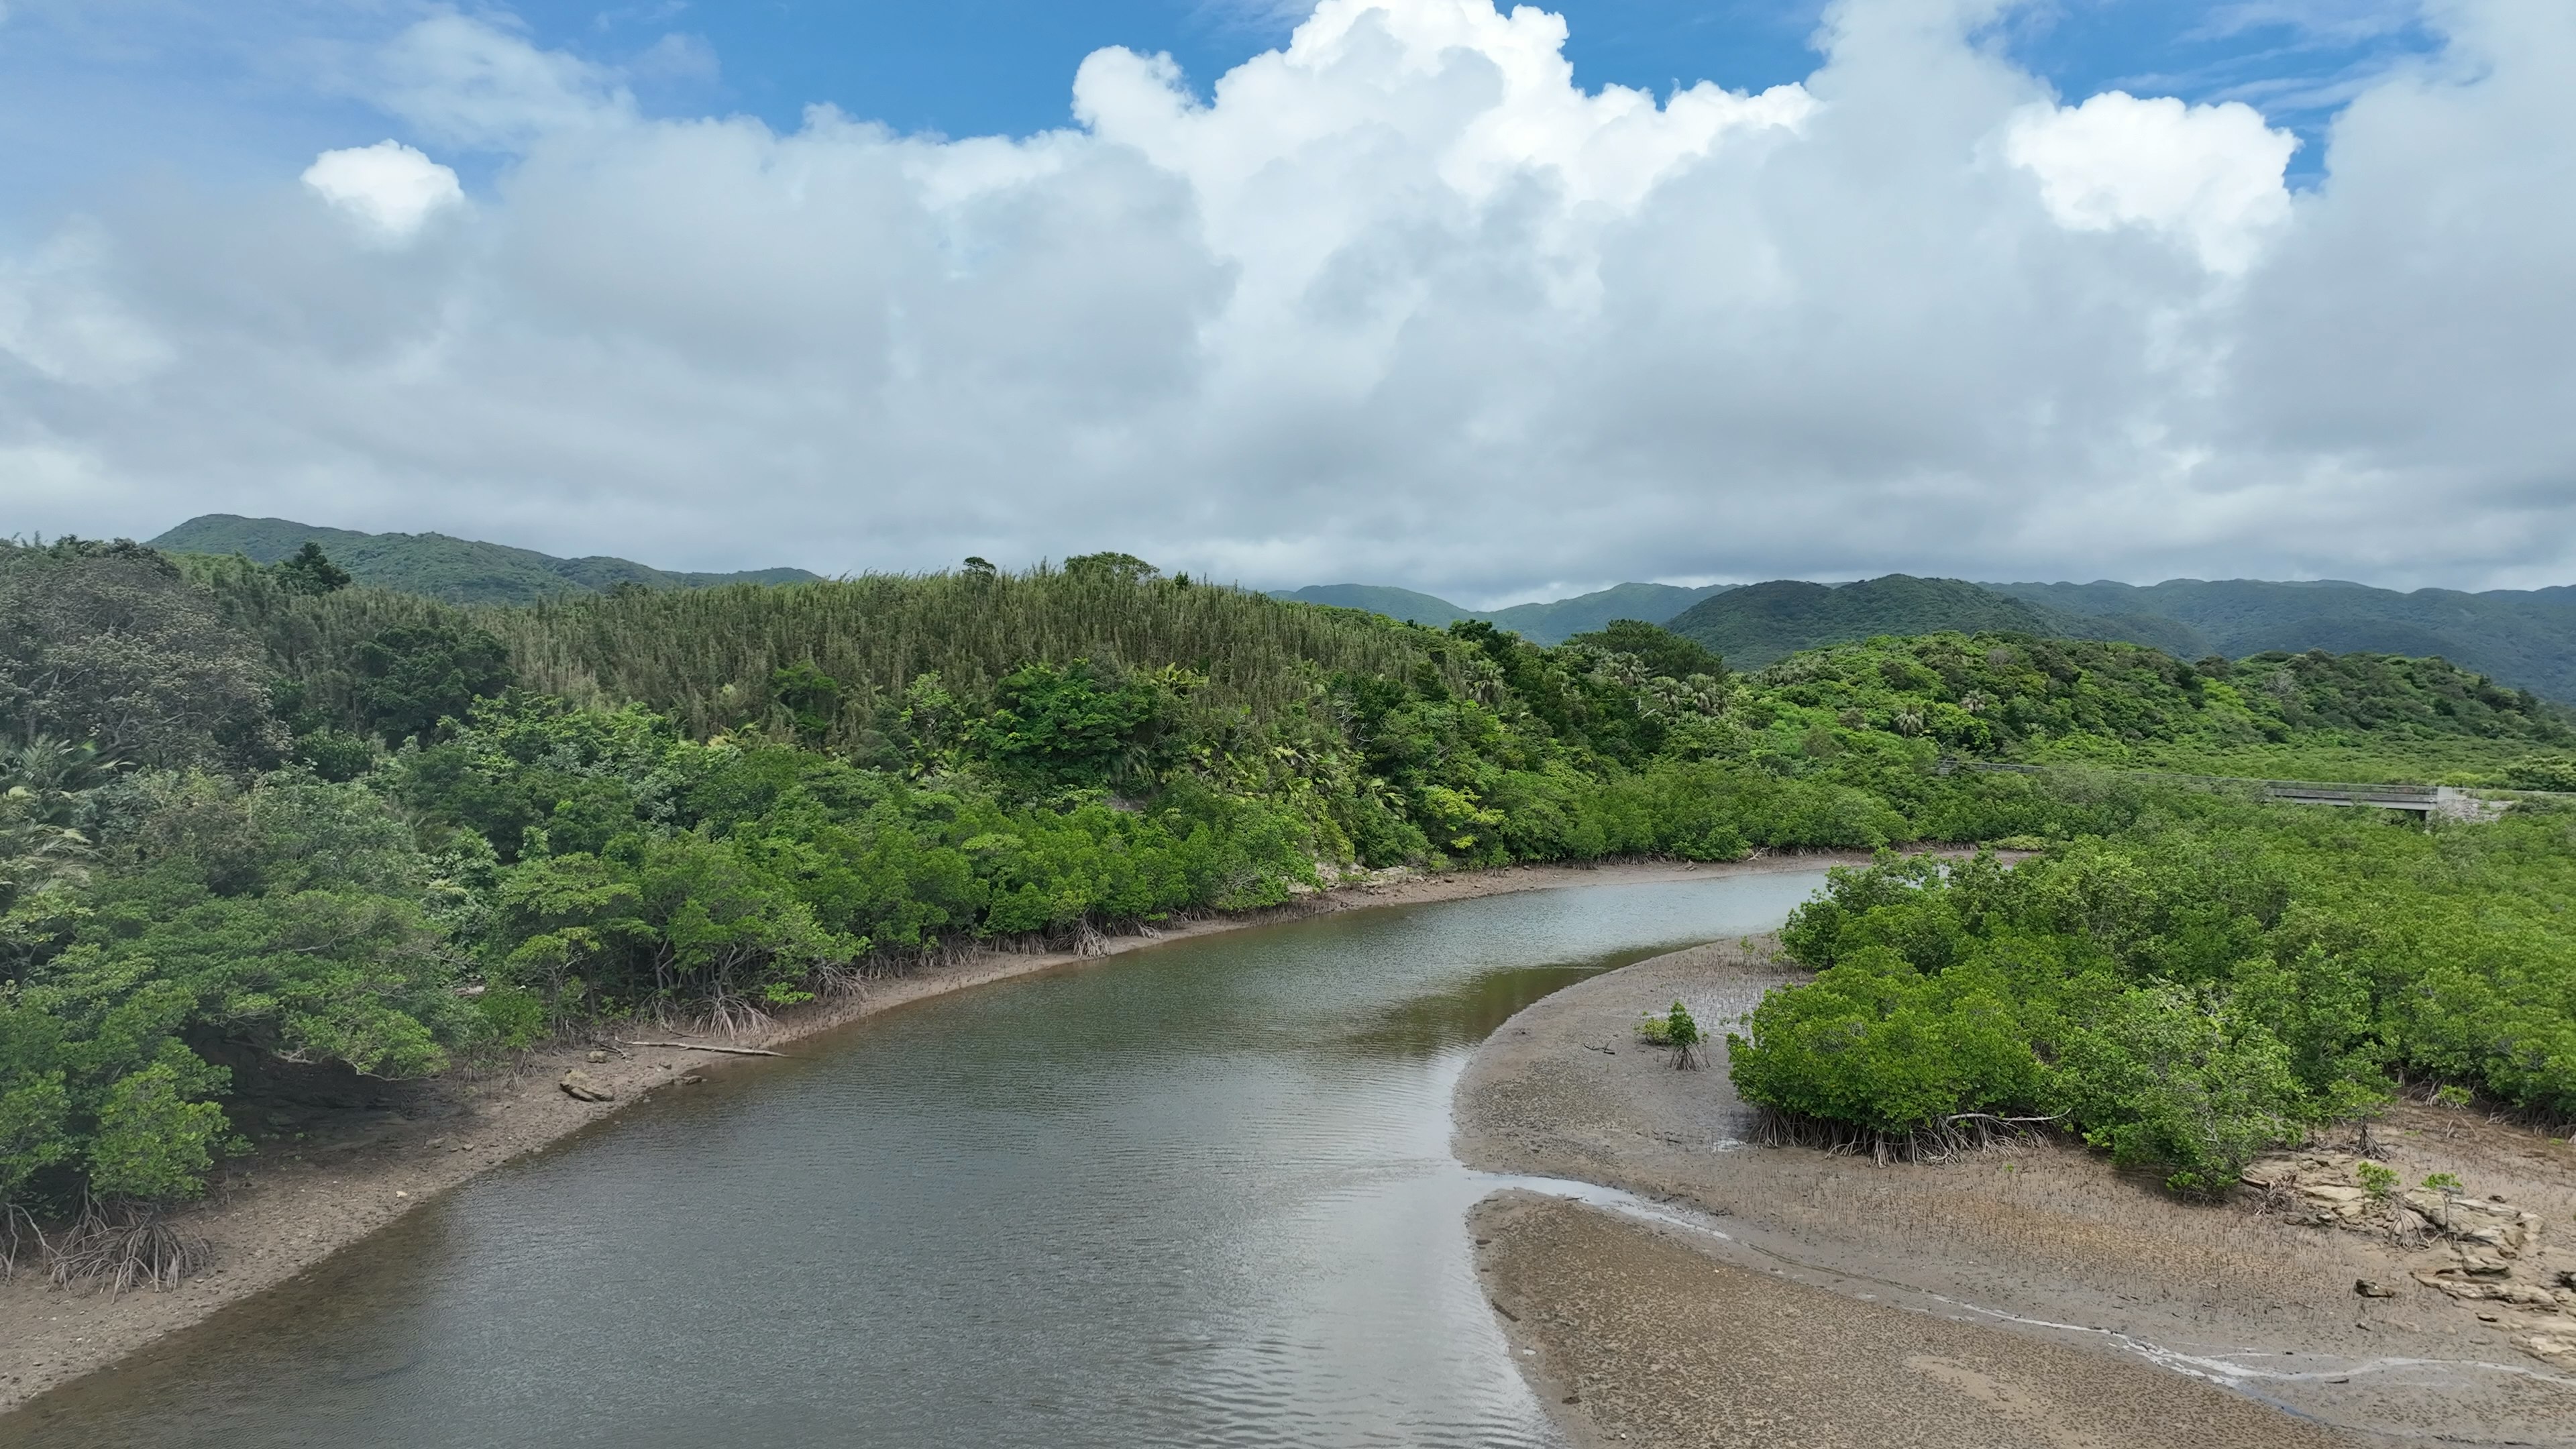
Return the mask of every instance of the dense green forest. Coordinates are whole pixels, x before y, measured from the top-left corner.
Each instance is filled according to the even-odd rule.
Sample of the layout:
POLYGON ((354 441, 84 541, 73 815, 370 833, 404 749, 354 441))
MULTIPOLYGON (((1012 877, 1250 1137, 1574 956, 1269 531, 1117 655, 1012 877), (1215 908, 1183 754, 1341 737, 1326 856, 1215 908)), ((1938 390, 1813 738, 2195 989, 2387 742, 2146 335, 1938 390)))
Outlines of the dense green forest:
MULTIPOLYGON (((1111 553, 1053 568, 596 594, 480 609, 359 585, 318 548, 265 564, 68 540, 0 549, 0 1203, 9 1222, 187 1199, 256 1126, 231 1105, 280 1067, 400 1079, 610 1021, 738 1025, 937 952, 993 939, 1069 943, 1178 914, 1279 905, 1353 870, 1971 841, 2048 849, 2034 882, 2107 851, 2173 850, 2278 812, 2083 765, 2238 749, 2449 750, 2443 768, 2505 783, 2569 773, 2567 729, 2548 705, 2433 661, 2299 655, 2190 664, 2135 646, 1993 634, 1874 640, 1740 673, 1688 638, 1629 621, 1544 647, 1477 619, 1437 630, 1208 585, 1111 553), (2069 765, 2035 775, 1947 771, 1958 753, 2069 765)), ((2483 841, 2498 898, 2533 899, 2565 840, 2542 817, 2424 834, 2359 818, 2338 825, 2370 840, 2483 841)), ((2413 1046, 2367 1058, 2378 1069, 2447 1075, 2509 1101, 2557 1110, 2567 1064, 2413 1046)), ((2222 990, 2151 955, 2128 969, 2143 989, 2222 990)), ((2348 901, 2334 850, 2318 847, 2316 901, 2348 901)), ((2360 1099, 2323 1078, 2290 1126, 2360 1099)), ((2539 1021, 2576 1012, 2546 983, 2516 998, 2539 1021)), ((1799 949, 1838 971, 1840 949, 1811 920, 1799 949)))
POLYGON ((2402 592, 2346 582, 2199 581, 2185 579, 2143 587, 2113 582, 1988 584, 1988 588, 2055 610, 2132 624, 2150 617, 2190 631, 2190 638, 2170 643, 2138 632, 2110 631, 2101 636, 2162 643, 2188 656, 2215 653, 2238 657, 2269 651, 2366 652, 2447 658, 2465 667, 2560 700, 2576 700, 2576 587, 2470 592, 2431 588, 2402 592))
POLYGON ((308 545, 318 546, 357 583, 414 593, 457 604, 521 604, 561 595, 608 591, 623 585, 654 588, 703 587, 726 583, 780 583, 810 580, 816 576, 802 569, 777 568, 730 574, 667 571, 616 557, 558 558, 531 550, 437 534, 371 533, 315 526, 281 519, 212 514, 188 520, 150 541, 163 552, 245 557, 260 564, 277 564, 308 545))
POLYGON ((1462 618, 1483 618, 1540 643, 1554 643, 1620 616, 1660 624, 1697 639, 1741 668, 1758 668, 1802 650, 1885 635, 1994 631, 2142 643, 2186 659, 2279 652, 2370 653, 2448 659, 2471 671, 2560 700, 2576 700, 2576 587, 2466 592, 2428 588, 2406 593, 2351 583, 2173 580, 2147 587, 2118 583, 1983 583, 1891 575, 1837 586, 1792 581, 1685 589, 1666 585, 1624 584, 1582 596, 1479 613, 1423 593, 1357 584, 1309 587, 1280 596, 1370 610, 1436 626, 1462 618))
POLYGON ((2028 634, 2043 637, 2117 639, 2191 657, 2201 640, 2186 627, 2165 620, 2142 616, 2103 618, 2015 598, 1960 580, 1913 577, 1899 574, 1835 586, 1793 581, 1769 582, 1715 594, 1665 622, 1667 628, 1699 642, 1746 667, 1764 666, 1806 649, 1885 635, 1915 635, 1939 632, 2028 634))

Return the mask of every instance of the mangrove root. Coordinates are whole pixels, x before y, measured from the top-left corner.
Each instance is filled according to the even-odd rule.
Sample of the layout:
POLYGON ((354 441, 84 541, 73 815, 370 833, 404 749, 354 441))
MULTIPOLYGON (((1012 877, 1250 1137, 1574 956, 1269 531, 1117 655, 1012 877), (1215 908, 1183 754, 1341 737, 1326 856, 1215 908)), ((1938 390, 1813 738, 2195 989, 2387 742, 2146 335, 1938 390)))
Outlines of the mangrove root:
POLYGON ((142 1286, 163 1292, 176 1287, 185 1276, 202 1268, 210 1257, 210 1247, 201 1236, 172 1224, 157 1207, 91 1202, 48 1254, 50 1280, 57 1288, 108 1292, 112 1297, 142 1286))
POLYGON ((22 1260, 30 1257, 39 1262, 50 1259, 52 1247, 28 1210, 14 1203, 0 1203, 0 1279, 13 1278, 22 1260))
POLYGON ((1878 1166, 1896 1162, 1943 1162, 2037 1137, 2060 1117, 2009 1117, 1983 1113, 1963 1113, 1939 1119, 1902 1132, 1891 1132, 1766 1107, 1758 1109, 1750 1138, 1763 1146, 1809 1146, 1840 1154, 1868 1154, 1878 1166))

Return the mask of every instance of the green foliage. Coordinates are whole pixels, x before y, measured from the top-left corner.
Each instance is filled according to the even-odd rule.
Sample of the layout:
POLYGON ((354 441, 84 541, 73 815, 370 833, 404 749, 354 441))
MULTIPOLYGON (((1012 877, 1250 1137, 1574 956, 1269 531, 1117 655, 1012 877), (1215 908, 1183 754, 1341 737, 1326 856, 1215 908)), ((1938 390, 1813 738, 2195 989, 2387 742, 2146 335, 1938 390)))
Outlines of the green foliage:
POLYGON ((772 672, 771 697, 786 711, 797 739, 816 744, 829 735, 841 707, 842 690, 839 682, 815 667, 810 661, 799 661, 772 672))
POLYGON ((194 1195, 214 1161, 237 1145, 218 1100, 234 1075, 203 1053, 218 1040, 256 1060, 318 1063, 383 1077, 423 1075, 447 1064, 447 1045, 474 1036, 470 1012, 449 991, 457 962, 434 921, 438 890, 409 829, 368 789, 282 774, 241 785, 222 776, 160 774, 94 787, 127 822, 103 845, 108 864, 53 929, 24 936, 0 1009, 0 1197, 67 1205, 83 1193, 154 1200, 194 1195))
POLYGON ((1929 634, 1941 631, 2015 633, 2035 636, 2082 635, 2091 631, 2064 614, 1961 581, 1890 575, 1837 587, 1796 581, 1769 582, 1715 594, 1664 623, 1671 632, 1696 642, 1743 667, 1761 668, 1801 651, 1880 636, 1929 634))
POLYGON ((2500 783, 2510 788, 2553 792, 2576 793, 2576 760, 2563 755, 2537 755, 2515 763, 2503 772, 2500 783))
POLYGON ((1674 1053, 1674 1064, 1678 1067, 1696 1066, 1696 1056, 1705 1039, 1695 1020, 1681 1001, 1675 1000, 1667 1014, 1661 1034, 1664 1042, 1674 1053))
POLYGON ((1679 680, 1698 675, 1722 681, 1726 668, 1719 656, 1694 640, 1670 632, 1655 625, 1631 619, 1617 619, 1597 631, 1573 635, 1566 643, 1592 648, 1606 654, 1634 656, 1651 677, 1657 676, 1679 680))
POLYGON ((2419 1185, 2425 1190, 2447 1195, 2458 1195, 2465 1191, 2463 1181, 2456 1175, 2442 1170, 2428 1174, 2419 1185))
POLYGON ((504 645, 486 629, 440 622, 397 626, 383 630, 360 645, 355 656, 359 681, 354 698, 360 724, 390 744, 433 734, 444 720, 462 717, 475 701, 509 689, 515 678, 504 645))
POLYGON ((1157 579, 1162 571, 1136 556, 1118 552, 1102 552, 1070 557, 1065 561, 1064 570, 1069 577, 1130 585, 1157 579))
POLYGON ((2361 1187, 2374 1199, 2387 1199, 2399 1184, 2401 1176, 2395 1169, 2375 1161, 2363 1160, 2356 1164, 2356 1177, 2361 1187))
POLYGON ((2365 656, 2281 655, 2192 667, 2159 652, 2128 644, 2001 635, 1938 634, 1833 647, 1783 660, 1756 677, 1756 708, 1805 725, 1830 721, 1841 728, 1925 739, 1949 753, 2065 764, 2198 770, 2293 778, 2485 781, 2524 763, 2532 746, 2575 739, 2560 710, 2439 661, 2365 656))
POLYGON ((352 575, 331 562, 318 543, 306 541, 297 552, 275 566, 278 585, 288 593, 311 596, 331 593, 351 585, 352 575))
POLYGON ((1158 739, 1173 714, 1174 692, 1151 681, 1108 682, 1097 677, 1088 660, 1077 660, 1062 668, 1037 662, 1006 675, 995 687, 992 712, 970 734, 977 754, 1014 786, 1029 791, 1104 787, 1116 779, 1132 784, 1151 781, 1158 739))
POLYGON ((105 544, 67 538, 42 547, 0 542, 0 738, 47 737, 96 745, 109 754, 154 766, 259 766, 275 762, 286 735, 268 715, 267 672, 256 645, 226 626, 214 602, 160 555, 127 541, 105 544))
MULTIPOLYGON (((0 555, 0 599, 35 627, 0 648, 1 724, 51 732, 0 764, 0 1199, 62 1204, 89 1190, 158 1199, 189 1194, 234 1144, 222 1105, 278 1063, 399 1077, 594 1021, 639 1015, 738 1023, 928 952, 1001 937, 1072 939, 1187 912, 1277 906, 1348 864, 1449 866, 1986 839, 2046 845, 2040 861, 1847 872, 1788 932, 1818 978, 1759 1007, 1736 1065, 1753 1099, 1894 1134, 1967 1111, 2058 1114, 2116 1156, 2206 1190, 2262 1144, 2385 1101, 2389 1074, 2465 1083, 2532 1112, 2575 1110, 2567 958, 2554 911, 2576 893, 2563 819, 2546 811, 2429 833, 2283 813, 2106 770, 1944 773, 1945 753, 2098 765, 2230 749, 2385 750, 2389 759, 2527 760, 2568 743, 2553 712, 2437 662, 2287 658, 2193 666, 2132 646, 1986 635, 1872 641, 1788 659, 1751 678, 1632 616, 1553 649, 1474 618, 1439 631, 1167 577, 1128 554, 1081 555, 1062 568, 681 591, 633 584, 523 608, 466 610, 363 585, 310 593, 247 557, 166 563, 132 546, 65 545, 0 555), (218 730, 159 695, 162 668, 248 711, 218 730), (65 580, 97 613, 49 612, 44 586, 65 580), (87 742, 132 740, 130 770, 87 742), (144 650, 102 620, 144 618, 144 650)), ((1652 1034, 1685 1051, 1701 1030, 1680 1008, 1649 1019, 1652 1034)))
POLYGON ((2570 650, 2568 597, 2565 589, 2497 590, 2474 594, 2436 588, 2404 593, 2349 583, 2175 580, 2144 588, 2118 583, 1996 585, 1998 590, 2043 606, 2131 626, 2161 624, 2190 631, 2196 641, 2149 637, 2141 631, 2105 635, 2159 645, 2185 657, 2215 653, 2239 659, 2269 651, 2358 653, 2443 658, 2557 699, 2576 700, 2576 650, 2570 650))
POLYGON ((1820 969, 1814 983, 1772 994, 1734 1041, 1736 1082, 1748 1098, 1787 1112, 1899 1136, 1966 1112, 2057 1116, 2125 1164, 2158 1165, 2180 1189, 2216 1191, 2255 1153, 2325 1121, 2374 1111, 2390 1097, 2387 1071, 2475 1086, 2520 1109, 2561 1117, 2576 1107, 2576 948, 2559 923, 2576 871, 2563 822, 2540 816, 2428 833, 2341 816, 2175 797, 2110 840, 2081 838, 2007 872, 1988 856, 1955 865, 1886 860, 1866 871, 1837 871, 1827 894, 1799 911, 1781 936, 1792 956, 1820 969))
POLYGON ((513 986, 488 986, 474 1000, 490 1042, 504 1050, 519 1050, 533 1045, 546 1034, 549 1023, 548 1004, 537 992, 513 986))

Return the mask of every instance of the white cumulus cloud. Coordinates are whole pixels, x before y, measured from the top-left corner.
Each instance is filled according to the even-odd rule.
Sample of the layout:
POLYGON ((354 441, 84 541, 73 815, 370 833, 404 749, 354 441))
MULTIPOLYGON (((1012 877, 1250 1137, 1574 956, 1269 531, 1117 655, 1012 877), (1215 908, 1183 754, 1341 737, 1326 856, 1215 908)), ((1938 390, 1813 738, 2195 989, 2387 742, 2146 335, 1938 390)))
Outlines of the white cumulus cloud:
POLYGON ((2283 188, 2289 139, 2249 108, 2113 93, 2068 104, 1981 39, 1992 1, 1839 0, 1812 75, 1772 91, 1584 89, 1557 16, 1475 0, 1323 0, 1286 43, 1193 92, 1163 59, 1104 49, 1069 77, 1078 125, 1025 138, 907 137, 823 107, 783 133, 745 116, 647 117, 606 73, 500 23, 453 11, 383 38, 361 91, 419 142, 491 158, 470 207, 426 155, 369 146, 308 181, 399 247, 292 193, 101 192, 52 249, 0 256, 0 456, 78 459, 0 495, 24 528, 148 533, 208 509, 451 533, 684 566, 940 567, 970 552, 1013 562, 1106 547, 1253 584, 1382 579, 1478 598, 1634 577, 1848 577, 1894 569, 1982 577, 2338 576, 2462 585, 2567 581, 2576 555, 2576 190, 2534 180, 2576 173, 2576 15, 2562 0, 2448 0, 2440 52, 2372 80, 2326 137, 2320 186, 2283 188))
POLYGON ((2065 226, 2091 231, 2140 224, 2186 240, 2206 267, 2240 273, 2256 256, 2267 234, 2288 220, 2292 209, 2282 173, 2298 141, 2287 131, 2271 129, 2257 111, 2239 102, 2191 107, 2172 97, 2142 99, 2114 90, 2072 107, 2034 106, 2014 118, 2006 137, 2006 154, 2038 176, 2049 211, 2065 226))
POLYGON ((300 179, 321 197, 389 239, 404 239, 416 232, 435 212, 461 203, 465 197, 455 172, 414 148, 389 139, 370 146, 323 151, 300 179))

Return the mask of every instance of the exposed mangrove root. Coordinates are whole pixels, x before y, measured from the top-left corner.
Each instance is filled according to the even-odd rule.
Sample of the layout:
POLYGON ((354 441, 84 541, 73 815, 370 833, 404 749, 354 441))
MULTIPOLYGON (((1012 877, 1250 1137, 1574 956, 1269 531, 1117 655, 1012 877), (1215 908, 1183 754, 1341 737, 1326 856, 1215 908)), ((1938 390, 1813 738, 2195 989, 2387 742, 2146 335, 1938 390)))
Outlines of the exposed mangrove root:
POLYGON ((729 992, 718 995, 706 1004, 699 1029, 710 1034, 719 1034, 730 1038, 766 1031, 774 1025, 774 1018, 747 999, 729 992))
POLYGON ((102 1204, 92 1200, 47 1254, 49 1279, 59 1289, 109 1293, 112 1297, 143 1286, 165 1292, 205 1265, 211 1248, 202 1237, 174 1224, 157 1208, 124 1204, 102 1204))
POLYGON ((1958 1113, 1903 1132, 1894 1133, 1767 1107, 1757 1108, 1749 1139, 1764 1146, 1803 1146, 1838 1154, 1867 1155, 1879 1166, 1899 1162, 1940 1163, 2037 1138, 2061 1120, 2059 1116, 2011 1117, 1980 1113, 1958 1113))
POLYGON ((24 1208, 14 1203, 0 1203, 0 1280, 13 1278, 22 1263, 30 1260, 42 1262, 51 1258, 52 1246, 32 1215, 24 1208))

